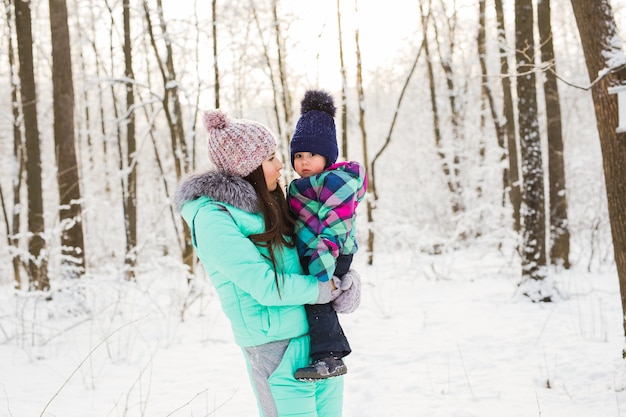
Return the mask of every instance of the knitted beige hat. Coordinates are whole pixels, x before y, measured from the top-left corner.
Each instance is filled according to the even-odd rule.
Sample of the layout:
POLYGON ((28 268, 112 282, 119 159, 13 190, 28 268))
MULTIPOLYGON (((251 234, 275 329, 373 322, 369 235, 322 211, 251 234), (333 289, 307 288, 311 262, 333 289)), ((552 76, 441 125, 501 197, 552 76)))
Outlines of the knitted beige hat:
POLYGON ((203 118, 204 125, 208 133, 208 151, 210 159, 218 169, 227 173, 243 177, 247 176, 260 166, 265 159, 275 152, 276 144, 274 138, 268 129, 258 122, 240 119, 231 119, 224 113, 219 110, 211 110, 204 113, 203 118))

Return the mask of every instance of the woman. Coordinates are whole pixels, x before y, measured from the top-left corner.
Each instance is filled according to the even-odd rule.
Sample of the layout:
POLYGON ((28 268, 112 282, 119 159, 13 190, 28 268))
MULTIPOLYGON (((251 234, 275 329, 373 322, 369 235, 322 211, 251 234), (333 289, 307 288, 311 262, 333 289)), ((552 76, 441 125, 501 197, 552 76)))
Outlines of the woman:
POLYGON ((198 256, 217 291, 223 309, 231 324, 236 343, 242 348, 261 417, 305 416, 310 417, 338 417, 342 414, 343 376, 313 383, 294 380, 294 371, 309 364, 309 336, 304 304, 327 303, 335 298, 338 306, 343 302, 354 303, 356 292, 350 291, 350 283, 359 279, 354 271, 346 275, 337 290, 332 280, 320 283, 314 276, 303 274, 293 237, 294 224, 279 182, 282 164, 275 156, 275 141, 268 129, 253 121, 230 119, 218 109, 204 114, 204 124, 207 130, 209 157, 215 166, 215 170, 193 176, 182 182, 177 191, 176 202, 191 231, 192 242, 198 256))

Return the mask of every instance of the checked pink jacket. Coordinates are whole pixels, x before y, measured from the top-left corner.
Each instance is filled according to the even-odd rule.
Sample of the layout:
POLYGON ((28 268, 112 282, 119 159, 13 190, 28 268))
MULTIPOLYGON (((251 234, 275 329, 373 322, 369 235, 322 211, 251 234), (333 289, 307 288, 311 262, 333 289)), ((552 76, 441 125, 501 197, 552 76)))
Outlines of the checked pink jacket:
POLYGON ((334 163, 322 173, 312 177, 296 179, 289 184, 287 198, 290 207, 298 218, 296 226, 296 244, 300 257, 312 257, 309 266, 309 273, 316 276, 321 281, 327 281, 332 277, 335 270, 335 260, 340 255, 356 254, 358 247, 355 236, 356 208, 364 197, 367 187, 367 178, 365 168, 356 161, 334 163))

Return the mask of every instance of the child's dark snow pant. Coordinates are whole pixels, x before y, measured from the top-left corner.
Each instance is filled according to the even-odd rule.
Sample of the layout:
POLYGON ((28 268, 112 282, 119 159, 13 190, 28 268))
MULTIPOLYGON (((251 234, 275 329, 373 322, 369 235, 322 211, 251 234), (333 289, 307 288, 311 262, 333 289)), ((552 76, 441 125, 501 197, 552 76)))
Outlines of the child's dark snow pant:
MULTIPOLYGON (((342 358, 348 355, 351 351, 348 341, 339 322, 336 311, 333 309, 332 302, 325 304, 306 304, 305 308, 309 325, 309 332, 311 344, 310 349, 310 355, 313 361, 329 357, 342 358)), ((352 261, 353 255, 342 255, 337 258, 335 273, 334 275, 340 278, 348 272, 352 261)), ((304 259, 304 269, 308 271, 307 267, 309 259, 304 259)))

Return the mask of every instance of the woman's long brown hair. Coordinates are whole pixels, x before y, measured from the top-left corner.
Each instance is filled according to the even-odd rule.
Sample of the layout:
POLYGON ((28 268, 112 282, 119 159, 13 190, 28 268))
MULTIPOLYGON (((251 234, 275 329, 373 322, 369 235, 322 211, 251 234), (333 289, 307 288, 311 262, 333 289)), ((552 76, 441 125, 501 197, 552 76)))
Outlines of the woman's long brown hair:
POLYGON ((277 266, 275 251, 283 246, 291 247, 295 246, 294 230, 295 220, 287 204, 284 192, 279 185, 273 192, 268 190, 262 166, 259 166, 256 170, 244 178, 247 181, 252 185, 256 192, 258 197, 259 207, 265 222, 265 232, 248 236, 254 243, 267 249, 269 254, 269 257, 274 269, 276 283, 280 296, 279 275, 279 269, 277 266))

